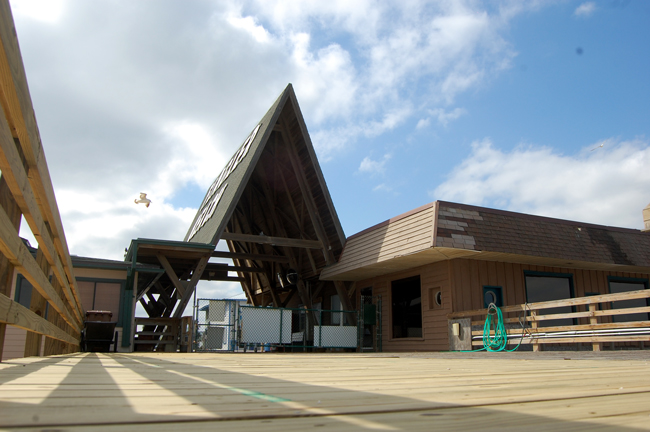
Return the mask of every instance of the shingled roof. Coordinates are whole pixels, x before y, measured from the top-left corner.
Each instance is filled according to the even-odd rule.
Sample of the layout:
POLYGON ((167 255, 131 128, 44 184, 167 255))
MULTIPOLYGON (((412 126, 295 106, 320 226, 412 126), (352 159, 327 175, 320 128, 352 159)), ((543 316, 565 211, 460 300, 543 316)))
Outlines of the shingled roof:
POLYGON ((490 260, 561 266, 565 267, 646 271, 650 271, 650 233, 632 229, 604 226, 441 201, 437 201, 367 229, 347 239, 344 251, 338 263, 325 269, 320 278, 329 279, 358 280, 447 259, 462 257, 490 260))

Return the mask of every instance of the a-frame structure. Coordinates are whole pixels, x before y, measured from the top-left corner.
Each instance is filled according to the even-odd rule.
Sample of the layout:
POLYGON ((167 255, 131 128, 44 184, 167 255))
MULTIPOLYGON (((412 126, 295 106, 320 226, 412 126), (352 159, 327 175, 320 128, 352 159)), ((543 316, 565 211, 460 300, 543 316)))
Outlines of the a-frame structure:
POLYGON ((319 276, 324 267, 335 263, 342 252, 345 237, 322 173, 293 89, 290 83, 237 151, 209 189, 184 240, 180 242, 139 239, 133 241, 127 255, 138 275, 136 298, 145 308, 151 317, 180 316, 199 280, 231 280, 240 282, 249 302, 254 305, 295 306, 312 307, 312 301, 331 295, 338 295, 343 310, 352 310, 353 286, 341 281, 320 281, 319 276), (233 259, 233 266, 209 262, 212 257, 233 259), (221 239, 227 243, 228 251, 214 250, 221 239))

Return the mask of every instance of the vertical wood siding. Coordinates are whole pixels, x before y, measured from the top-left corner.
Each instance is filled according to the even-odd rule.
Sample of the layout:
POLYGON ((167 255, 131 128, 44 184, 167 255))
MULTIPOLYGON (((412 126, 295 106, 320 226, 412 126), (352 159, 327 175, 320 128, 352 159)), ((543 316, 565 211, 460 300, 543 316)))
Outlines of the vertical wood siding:
POLYGON ((447 314, 452 312, 452 296, 449 283, 449 267, 448 262, 441 262, 398 273, 357 282, 357 287, 373 287, 373 295, 382 295, 382 317, 383 351, 439 351, 448 349, 447 314), (422 303, 423 338, 392 338, 392 319, 391 282, 396 280, 420 275, 422 303), (438 306, 432 297, 437 291, 441 291, 442 297, 442 305, 438 306))
POLYGON ((609 294, 608 277, 614 277, 648 279, 650 274, 589 270, 465 259, 456 259, 356 282, 360 288, 373 287, 373 295, 382 295, 382 316, 383 350, 388 352, 407 351, 434 351, 449 350, 447 314, 453 312, 479 309, 483 308, 483 285, 501 286, 504 305, 522 304, 526 302, 525 282, 524 271, 573 274, 574 297, 582 297, 587 293, 609 294), (412 338, 392 339, 392 320, 391 281, 420 275, 421 282, 423 329, 423 339, 412 338), (442 306, 438 306, 430 296, 434 295, 439 289, 442 295, 442 306))
POLYGON ((575 269, 562 267, 555 267, 463 259, 456 259, 450 261, 454 299, 453 312, 479 309, 483 308, 483 294, 482 289, 484 285, 491 285, 502 286, 504 305, 511 305, 522 304, 526 302, 526 296, 524 272, 528 271, 569 274, 573 275, 574 297, 583 297, 586 293, 609 294, 608 277, 615 277, 648 279, 650 275, 642 273, 631 273, 608 271, 575 269))

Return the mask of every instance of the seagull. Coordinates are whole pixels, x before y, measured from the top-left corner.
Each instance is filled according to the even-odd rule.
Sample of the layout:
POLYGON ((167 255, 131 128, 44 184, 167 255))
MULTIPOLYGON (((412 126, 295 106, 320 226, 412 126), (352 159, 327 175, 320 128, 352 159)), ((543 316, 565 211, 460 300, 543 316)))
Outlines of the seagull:
POLYGON ((602 143, 598 146, 590 150, 592 151, 597 150, 595 149, 601 148, 603 147, 605 143, 604 142, 602 143))
POLYGON ((135 203, 138 204, 142 203, 146 205, 147 209, 148 208, 151 202, 151 200, 147 198, 147 194, 145 193, 140 193, 139 198, 134 200, 135 203))

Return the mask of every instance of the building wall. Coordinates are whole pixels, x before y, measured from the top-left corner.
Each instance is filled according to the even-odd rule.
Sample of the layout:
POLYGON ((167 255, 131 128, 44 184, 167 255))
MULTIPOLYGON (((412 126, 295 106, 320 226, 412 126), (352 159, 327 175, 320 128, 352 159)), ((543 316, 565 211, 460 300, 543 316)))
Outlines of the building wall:
POLYGON ((357 292, 359 293, 363 288, 372 287, 374 295, 380 295, 382 299, 382 317, 383 351, 439 351, 448 349, 447 320, 447 314, 452 312, 452 300, 449 279, 449 262, 441 262, 401 272, 357 282, 357 292), (392 316, 391 281, 412 277, 420 275, 422 303, 423 338, 401 338, 393 339, 392 334, 392 316), (435 295, 440 290, 442 299, 441 305, 436 304, 435 295))
POLYGON ((25 344, 27 331, 10 325, 6 325, 5 341, 1 360, 4 361, 24 357, 25 344))
POLYGON ((357 282, 357 294, 364 288, 372 287, 373 294, 382 296, 382 319, 383 351, 440 351, 449 349, 447 314, 452 312, 483 309, 483 285, 501 286, 504 306, 526 303, 525 271, 548 273, 573 274, 574 297, 583 297, 588 293, 609 294, 608 277, 648 279, 650 275, 643 273, 630 273, 607 271, 588 270, 463 259, 454 259, 357 282), (420 275, 421 282, 423 338, 392 338, 392 320, 391 281, 420 275), (441 291, 442 303, 439 307, 436 303, 434 297, 437 291, 441 291))
POLYGON ((463 259, 449 260, 452 291, 453 312, 481 309, 484 307, 482 289, 484 285, 502 286, 503 299, 504 305, 511 305, 522 304, 526 302, 526 294, 524 272, 529 271, 548 273, 573 274, 574 297, 583 297, 588 293, 609 294, 608 277, 614 277, 648 279, 649 275, 641 273, 630 273, 607 271, 574 269, 562 267, 554 267, 463 259))

